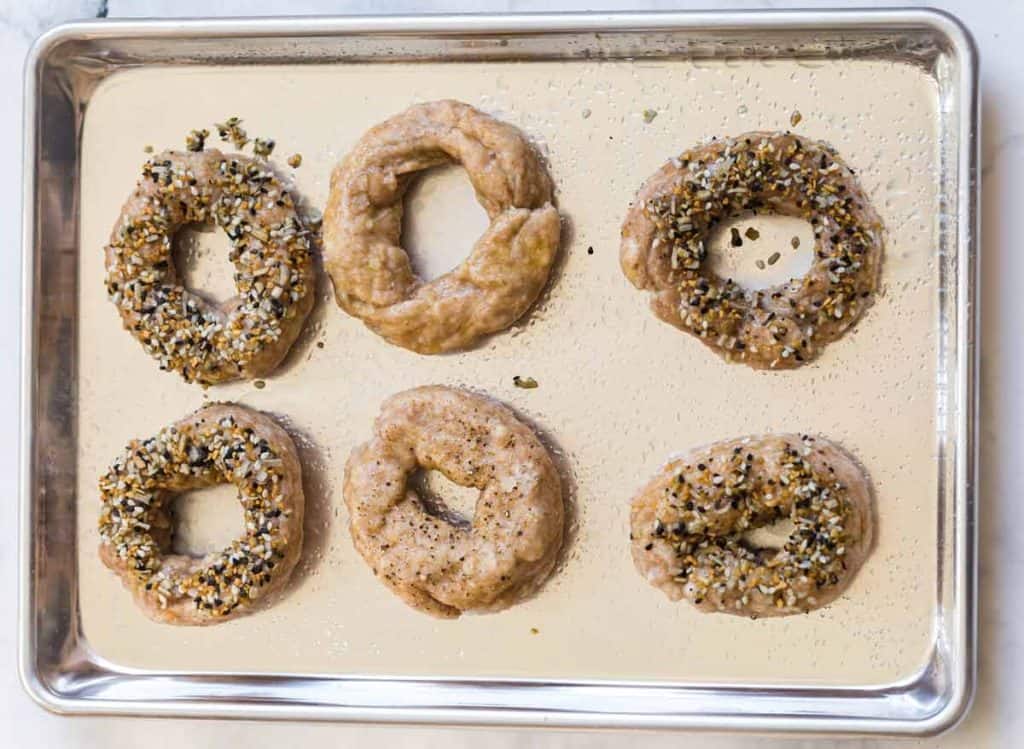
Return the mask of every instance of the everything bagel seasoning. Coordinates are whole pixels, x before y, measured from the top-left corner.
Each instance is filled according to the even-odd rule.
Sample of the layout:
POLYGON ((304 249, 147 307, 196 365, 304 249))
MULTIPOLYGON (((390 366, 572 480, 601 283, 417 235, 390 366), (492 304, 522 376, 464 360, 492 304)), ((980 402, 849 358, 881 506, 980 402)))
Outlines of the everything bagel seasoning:
POLYGON ((666 467, 634 500, 631 526, 635 562, 647 578, 674 598, 685 598, 702 609, 757 617, 805 612, 827 603, 845 587, 869 547, 871 534, 866 479, 845 453, 826 440, 790 435, 728 441, 700 449, 666 467), (748 534, 788 519, 793 528, 779 547, 757 545, 748 534))
POLYGON ((212 383, 265 372, 264 349, 289 346, 311 305, 312 267, 310 232, 298 215, 292 195, 266 163, 249 157, 202 150, 196 153, 165 152, 148 160, 143 166, 141 182, 126 207, 107 248, 107 294, 120 310, 125 325, 165 370, 178 371, 186 381, 212 383), (187 224, 211 222, 222 228, 229 237, 237 296, 224 306, 214 305, 180 285, 173 261, 173 238, 178 229, 187 224))
MULTIPOLYGON (((793 368, 813 359, 823 347, 849 329, 871 303, 878 281, 882 248, 882 225, 852 172, 829 146, 790 134, 752 133, 696 147, 669 162, 645 184, 624 225, 621 258, 623 270, 636 287, 656 292, 651 305, 661 318, 694 335, 729 360, 766 368, 793 368), (708 238, 716 224, 746 211, 779 213, 806 219, 815 234, 814 260, 806 275, 764 290, 746 290, 730 279, 721 278, 707 268, 708 238)), ((733 232, 733 245, 739 246, 739 232, 733 232)))
POLYGON ((154 438, 132 441, 98 483, 102 507, 99 522, 100 541, 112 553, 116 566, 163 609, 173 602, 186 598, 204 615, 215 618, 227 617, 240 606, 259 597, 275 577, 276 569, 287 554, 283 526, 291 521, 294 510, 285 497, 283 460, 270 443, 250 426, 242 426, 230 415, 208 422, 187 421, 161 430, 154 438), (245 518, 245 532, 226 548, 187 565, 167 559, 172 534, 167 502, 175 492, 227 482, 237 487, 245 518))

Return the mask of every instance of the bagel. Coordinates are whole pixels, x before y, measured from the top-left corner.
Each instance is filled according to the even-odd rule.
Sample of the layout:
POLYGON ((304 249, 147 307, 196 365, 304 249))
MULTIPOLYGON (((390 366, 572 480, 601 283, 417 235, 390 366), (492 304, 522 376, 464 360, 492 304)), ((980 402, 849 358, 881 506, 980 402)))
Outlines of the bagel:
POLYGON ((99 524, 101 561, 119 576, 143 612, 158 622, 187 625, 215 625, 248 612, 254 605, 285 585, 300 555, 302 549, 304 501, 300 461, 294 444, 288 434, 267 415, 237 405, 219 404, 203 408, 146 440, 133 440, 99 482, 101 509, 99 524), (246 520, 244 533, 223 550, 198 558, 169 552, 174 530, 167 503, 176 493, 229 482, 237 487, 246 520))
POLYGON ((211 150, 193 152, 164 152, 147 161, 136 189, 124 205, 105 251, 107 293, 122 317, 123 324, 164 369, 178 372, 187 382, 210 384, 269 375, 280 364, 298 335, 314 301, 315 278, 309 235, 296 209, 293 197, 265 160, 211 150), (225 230, 231 242, 230 260, 234 264, 237 295, 218 305, 183 287, 173 257, 173 237, 186 224, 211 222, 225 230))
POLYGON ((788 133, 754 132, 701 145, 668 162, 645 183, 623 222, 619 264, 634 287, 651 292, 651 306, 657 317, 693 335, 726 359, 762 369, 792 369, 813 360, 826 345, 850 329, 872 302, 878 285, 882 256, 882 224, 855 176, 830 146, 788 133), (815 237, 814 259, 806 275, 766 289, 749 292, 730 279, 721 279, 706 267, 708 236, 718 223, 745 210, 766 211, 803 218, 812 224, 815 237))
POLYGON ((673 600, 686 599, 701 610, 756 618, 804 613, 830 603, 847 588, 872 547, 873 525, 871 482, 854 460, 837 445, 822 438, 788 434, 728 440, 695 450, 666 464, 631 502, 631 550, 639 574, 673 600), (758 547, 747 536, 749 532, 788 518, 794 526, 780 548, 758 547))
POLYGON ((384 402, 371 440, 353 451, 346 466, 343 495, 349 511, 351 535, 356 548, 378 577, 410 606, 439 617, 453 618, 466 611, 493 611, 507 607, 534 591, 552 570, 563 538, 564 510, 559 475, 548 452, 535 434, 504 406, 488 398, 450 387, 426 386, 400 393, 384 402), (408 483, 419 469, 440 471, 453 482, 480 490, 473 518, 468 522, 453 516, 445 507, 431 508, 408 483))
POLYGON ((323 223, 325 267, 332 280, 338 305, 390 342, 426 355, 468 348, 483 336, 504 330, 527 311, 544 287, 557 254, 560 235, 560 216, 552 204, 552 183, 538 155, 518 130, 460 102, 447 100, 416 105, 369 130, 334 171, 323 223), (414 174, 452 161, 463 165, 491 222, 464 262, 452 271, 427 283, 417 277, 405 250, 400 246, 404 195, 414 174))

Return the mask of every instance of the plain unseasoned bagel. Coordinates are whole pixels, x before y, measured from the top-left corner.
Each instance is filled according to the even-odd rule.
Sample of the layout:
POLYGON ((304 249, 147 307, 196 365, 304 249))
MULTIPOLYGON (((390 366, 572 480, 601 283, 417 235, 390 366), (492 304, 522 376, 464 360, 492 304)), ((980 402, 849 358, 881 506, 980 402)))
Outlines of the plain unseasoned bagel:
POLYGON ((484 336, 506 328, 527 311, 545 285, 558 250, 561 222, 552 202, 552 183, 537 154, 518 130, 460 102, 447 100, 416 105, 368 131, 333 173, 324 223, 325 267, 332 279, 338 304, 388 341, 421 353, 436 353, 466 348, 484 336), (415 173, 455 161, 464 167, 491 222, 461 266, 429 283, 417 277, 400 242, 404 194, 415 173))
POLYGON ((117 306, 125 326, 164 369, 176 371, 187 381, 210 384, 272 373, 288 352, 312 306, 315 281, 308 231, 300 220, 291 194, 264 160, 210 150, 197 152, 165 152, 145 162, 141 180, 125 204, 105 252, 107 295, 117 306), (210 222, 222 228, 229 236, 237 295, 217 305, 182 287, 173 259, 173 238, 185 224, 210 222))
POLYGON ((695 450, 667 464, 631 502, 631 544, 634 563, 643 577, 673 600, 686 599, 704 611, 756 617, 802 613, 827 605, 847 588, 871 548, 873 525, 870 482, 862 470, 842 448, 824 439, 798 435, 769 435, 721 442, 695 450), (758 547, 744 535, 787 518, 794 526, 780 548, 758 547))
POLYGON ((100 556, 105 565, 118 574, 145 614, 156 621, 189 625, 217 624, 245 613, 258 601, 285 585, 302 551, 304 501, 300 465, 296 447, 286 432, 266 415, 238 405, 207 406, 146 440, 133 440, 100 481, 100 556), (174 494, 228 482, 237 487, 246 520, 241 536, 225 549, 198 558, 170 553, 173 528, 167 505, 174 494))
POLYGON ((552 570, 563 536, 563 503, 558 473, 547 450, 531 430, 501 404, 482 396, 449 387, 427 386, 394 395, 383 404, 371 441, 353 450, 346 467, 343 495, 350 514, 350 530, 355 546, 380 579, 411 606, 439 617, 455 617, 464 611, 489 611, 505 608, 533 591, 552 570), (455 522, 443 509, 430 511, 408 482, 418 469, 437 470, 459 485, 480 490, 471 524, 455 522))
POLYGON ((755 132, 698 146, 667 163, 644 184, 624 221, 620 254, 622 270, 635 287, 652 292, 651 308, 659 318, 692 334, 728 360, 742 362, 756 368, 793 368, 809 361, 852 326, 871 303, 878 284, 882 255, 882 224, 853 173, 828 145, 789 134, 755 132), (745 291, 730 279, 720 279, 706 267, 708 235, 718 223, 745 210, 767 211, 803 218, 812 224, 815 237, 814 260, 805 276, 760 291, 745 291))

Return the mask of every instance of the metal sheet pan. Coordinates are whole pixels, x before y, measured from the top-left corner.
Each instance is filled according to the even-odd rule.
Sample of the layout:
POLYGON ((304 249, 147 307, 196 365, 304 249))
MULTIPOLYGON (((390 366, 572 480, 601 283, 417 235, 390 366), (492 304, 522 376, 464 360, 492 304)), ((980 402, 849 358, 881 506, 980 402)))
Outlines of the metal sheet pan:
MULTIPOLYGON (((619 14, 86 23, 60 27, 38 40, 27 67, 25 159, 21 668, 26 687, 44 705, 59 712, 611 727, 652 727, 930 734, 954 724, 969 706, 974 671, 976 210, 977 95, 975 54, 968 34, 950 17, 923 11, 619 14), (765 658, 737 666, 679 659, 690 651, 674 650, 666 668, 603 661, 597 651, 566 659, 558 646, 577 636, 560 623, 587 610, 552 603, 585 599, 587 561, 603 555, 639 589, 643 583, 604 547, 614 544, 616 513, 578 496, 584 531, 553 589, 513 614, 458 626, 469 651, 484 627, 521 626, 527 614, 542 618, 549 644, 503 661, 482 648, 475 656, 445 663, 411 651, 404 673, 391 659, 324 659, 319 667, 297 650, 294 669, 269 660, 240 662, 187 654, 162 663, 111 646, 116 631, 93 615, 106 593, 91 567, 93 459, 134 435, 121 429, 140 408, 95 409, 110 396, 95 384, 111 379, 91 355, 105 323, 90 301, 95 264, 93 225, 112 218, 97 207, 97 170, 90 123, 111 100, 109 83, 161 69, 169 82, 182 73, 242 77, 256 73, 316 75, 384 63, 398 84, 432 95, 445 80, 461 95, 483 97, 493 73, 509 73, 486 103, 545 139, 574 234, 562 276, 544 304, 559 311, 558 289, 588 283, 623 284, 614 272, 615 233, 588 213, 571 185, 589 168, 560 164, 557 132, 513 105, 527 76, 513 72, 525 64, 555 90, 593 65, 633 98, 611 101, 610 139, 639 165, 635 174, 621 162, 595 168, 614 199, 600 210, 614 214, 659 160, 694 141, 686 127, 705 134, 737 126, 736 112, 697 127, 692 122, 721 115, 717 108, 659 113, 660 135, 637 136, 639 108, 673 87, 666 66, 721 80, 705 97, 817 67, 816 75, 867 75, 862 66, 880 65, 868 100, 898 91, 891 71, 910 70, 927 79, 930 128, 917 143, 931 175, 926 197, 907 207, 879 164, 861 172, 877 202, 895 201, 892 215, 911 219, 927 237, 890 236, 890 264, 908 275, 924 268, 930 283, 894 276, 881 307, 900 320, 918 319, 929 345, 914 351, 925 360, 885 358, 881 408, 897 408, 911 373, 928 375, 918 400, 926 404, 905 434, 927 434, 927 449, 909 452, 905 474, 926 477, 917 493, 903 487, 879 522, 928 546, 913 558, 887 555, 859 584, 897 595, 909 583, 927 606, 886 614, 892 636, 846 626, 885 668, 860 672, 837 660, 815 674, 765 658), (580 242, 597 244, 606 265, 577 284, 580 242), (449 65, 421 87, 409 74, 449 65), (613 528, 607 537, 586 536, 586 523, 613 528), (920 244, 928 257, 904 259, 920 244), (898 631, 922 632, 911 645, 898 631), (617 170, 630 177, 613 185, 617 170)), ((490 382, 487 387, 577 449, 553 374, 562 365, 550 357, 533 362, 553 369, 532 401, 490 382)), ((897 488, 900 470, 884 437, 875 457, 855 413, 844 423, 814 422, 860 442, 877 483, 897 488)), ((282 129, 270 134, 302 143, 313 178, 301 187, 315 204, 334 153, 312 156, 318 140, 282 129)), ((303 412, 296 400, 273 400, 283 390, 272 383, 264 392, 217 392, 271 410, 303 412)), ((154 405, 153 424, 199 405, 168 384, 154 405)), ((789 640, 836 635, 844 621, 827 614, 789 630, 789 640)), ((689 444, 659 442, 625 485, 637 485, 661 459, 689 444)), ((359 329, 322 302, 318 328, 355 336, 359 329)), ((158 638, 110 600, 127 639, 158 638)), ((419 631, 413 618, 393 635, 451 645, 437 629, 419 631)), ((369 404, 351 411, 357 430, 366 431, 378 399, 360 394, 369 404)), ((644 336, 665 336, 631 293, 644 336)), ((873 615, 865 598, 852 593, 847 622, 873 615)), ((376 121, 372 108, 353 106, 353 133, 376 121)), ((478 356, 503 366, 509 336, 478 356)), ((738 420, 709 421, 713 436, 735 436, 738 420)), ((694 616, 651 602, 642 616, 694 616)), ((395 376, 385 389, 398 390, 429 374, 395 376)), ((840 149, 871 153, 855 131, 840 149)), ((916 137, 911 122, 895 122, 894 139, 916 137)), ((828 107, 819 107, 823 137, 829 138, 828 107)), ((386 597, 371 612, 399 612, 386 597)), ((433 379, 453 378, 442 359, 433 379)), ((115 204, 125 190, 119 178, 111 189, 115 204)), ((569 466, 584 488, 593 477, 569 466)), ((758 636, 776 637, 787 630, 761 629, 758 636)), ((623 637, 638 632, 623 618, 623 637)), ((601 501, 625 503, 626 494, 601 501)))

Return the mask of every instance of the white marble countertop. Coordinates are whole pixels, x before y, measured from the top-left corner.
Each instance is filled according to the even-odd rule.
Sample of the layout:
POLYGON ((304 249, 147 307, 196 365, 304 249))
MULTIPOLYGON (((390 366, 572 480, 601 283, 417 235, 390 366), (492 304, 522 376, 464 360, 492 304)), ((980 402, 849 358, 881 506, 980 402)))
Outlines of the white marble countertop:
MULTIPOLYGON (((1024 1, 938 0, 933 3, 958 15, 973 32, 981 52, 983 115, 983 320, 982 347, 980 672, 975 707, 960 727, 942 737, 926 741, 761 739, 749 737, 644 734, 642 738, 623 734, 414 728, 336 725, 57 717, 38 708, 23 692, 16 673, 16 618, 11 605, 0 623, 0 744, 15 747, 162 747, 277 746, 285 743, 313 747, 385 742, 388 746, 619 747, 640 740, 653 748, 697 740, 703 748, 846 746, 1014 747, 1024 728, 1024 628, 1019 621, 1024 612, 1020 581, 1024 576, 1024 546, 1019 541, 1024 520, 1024 503, 1013 488, 1024 454, 1017 440, 1024 431, 1024 294, 1013 289, 1024 284, 1024 212, 1021 208, 1024 183, 1024 73, 1017 46, 1024 37, 1024 1)), ((0 241, 13 270, 0 274, 0 303, 6 323, 0 326, 0 351, 8 352, 0 369, 0 422, 9 425, 0 435, 0 494, 13 510, 16 487, 17 371, 19 284, 20 211, 21 66, 31 40, 45 29, 67 20, 96 16, 183 16, 290 13, 497 11, 639 8, 752 8, 786 6, 785 2, 720 2, 596 0, 285 0, 39 0, 0 0, 0 168, 12 178, 1 185, 0 241)), ((0 536, 0 601, 16 600, 15 523, 9 522, 0 536)))

